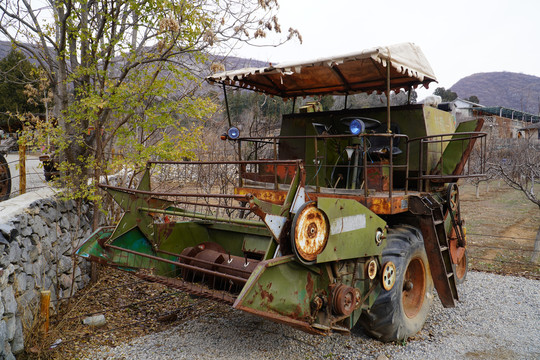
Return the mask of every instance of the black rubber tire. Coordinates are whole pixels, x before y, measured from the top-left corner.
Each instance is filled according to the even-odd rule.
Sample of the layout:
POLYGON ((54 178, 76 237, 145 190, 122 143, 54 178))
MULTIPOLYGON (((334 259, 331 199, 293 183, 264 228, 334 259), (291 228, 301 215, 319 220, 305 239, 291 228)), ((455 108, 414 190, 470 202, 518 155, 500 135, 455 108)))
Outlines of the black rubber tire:
POLYGON ((11 175, 8 163, 7 162, 3 155, 0 154, 0 201, 3 201, 9 199, 11 191, 11 175))
POLYGON ((359 323, 369 335, 383 342, 402 341, 416 334, 423 327, 433 301, 433 283, 421 233, 418 229, 407 225, 402 225, 388 230, 387 246, 383 251, 383 265, 390 261, 394 263, 396 270, 396 277, 394 286, 388 291, 383 288, 371 309, 362 313, 359 323), (412 307, 410 300, 410 293, 404 290, 406 270, 410 267, 410 275, 417 268, 416 274, 420 274, 414 282, 418 284, 409 291, 416 292, 412 307), (407 315, 404 305, 404 297, 407 302, 406 306, 409 316, 407 315))

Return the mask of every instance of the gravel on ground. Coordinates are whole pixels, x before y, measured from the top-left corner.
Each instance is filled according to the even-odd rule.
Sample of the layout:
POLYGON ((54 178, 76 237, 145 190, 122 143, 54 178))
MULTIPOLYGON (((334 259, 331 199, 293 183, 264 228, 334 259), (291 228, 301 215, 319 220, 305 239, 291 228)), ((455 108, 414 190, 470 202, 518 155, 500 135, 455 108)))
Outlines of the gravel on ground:
POLYGON ((366 336, 361 329, 355 329, 350 335, 334 334, 323 336, 312 335, 238 311, 226 306, 218 306, 215 311, 185 322, 174 328, 161 332, 152 333, 116 347, 97 347, 79 356, 86 359, 255 359, 487 359, 540 359, 540 280, 478 272, 469 272, 467 281, 460 287, 460 301, 456 308, 444 309, 436 298, 424 328, 413 338, 404 343, 383 344, 366 336))

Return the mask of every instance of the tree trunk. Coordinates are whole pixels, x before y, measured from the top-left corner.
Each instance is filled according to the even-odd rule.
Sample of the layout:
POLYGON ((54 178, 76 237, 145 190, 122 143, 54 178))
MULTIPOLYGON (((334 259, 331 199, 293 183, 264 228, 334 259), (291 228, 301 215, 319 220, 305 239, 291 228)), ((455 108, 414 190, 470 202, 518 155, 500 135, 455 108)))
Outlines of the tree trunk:
POLYGON ((476 193, 475 193, 476 195, 477 200, 479 197, 480 183, 476 183, 475 187, 476 189, 476 193))
POLYGON ((538 264, 540 261, 540 226, 539 229, 538 229, 535 241, 533 253, 531 260, 532 263, 534 264, 538 264))

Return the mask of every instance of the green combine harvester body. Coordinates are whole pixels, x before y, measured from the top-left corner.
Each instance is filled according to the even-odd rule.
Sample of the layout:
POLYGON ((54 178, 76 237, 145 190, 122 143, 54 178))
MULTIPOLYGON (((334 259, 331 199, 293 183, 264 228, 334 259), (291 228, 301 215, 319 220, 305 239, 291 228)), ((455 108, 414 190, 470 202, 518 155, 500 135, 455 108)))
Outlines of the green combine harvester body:
MULTIPOLYGON (((358 323, 371 335, 383 341, 403 340, 413 335, 422 327, 430 307, 434 286, 444 307, 452 307, 458 299, 457 286, 465 278, 467 266, 466 239, 460 212, 457 181, 461 178, 482 175, 483 169, 463 174, 474 145, 483 150, 482 118, 458 124, 451 114, 430 106, 412 104, 394 107, 323 111, 316 102, 295 113, 284 115, 279 136, 243 137, 229 118, 230 128, 223 138, 238 157, 234 160, 212 161, 152 161, 135 189, 102 185, 125 212, 116 226, 99 228, 76 252, 84 258, 131 272, 138 277, 230 304, 235 308, 312 333, 348 332, 358 323), (254 150, 249 158, 243 158, 247 149, 254 150)), ((436 80, 419 48, 412 44, 388 46, 346 56, 258 69, 244 69, 209 76, 209 82, 292 99, 303 96, 332 95, 350 95, 361 92, 409 90, 436 80)))

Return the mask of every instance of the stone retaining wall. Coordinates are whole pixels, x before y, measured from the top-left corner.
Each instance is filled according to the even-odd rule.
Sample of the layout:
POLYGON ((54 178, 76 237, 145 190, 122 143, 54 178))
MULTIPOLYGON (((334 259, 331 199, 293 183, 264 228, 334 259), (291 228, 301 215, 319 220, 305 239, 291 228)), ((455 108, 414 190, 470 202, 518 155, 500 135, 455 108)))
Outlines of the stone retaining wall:
POLYGON ((29 202, 15 211, 11 208, 10 218, 6 219, 6 206, 20 197, 0 203, 0 355, 0 359, 14 359, 14 355, 22 353, 24 349, 24 336, 30 331, 39 308, 40 290, 51 290, 51 311, 54 312, 59 299, 66 298, 89 282, 89 264, 81 258, 76 258, 76 264, 73 264, 72 252, 91 232, 92 212, 88 204, 84 204, 78 210, 74 201, 63 202, 52 197, 29 202))

